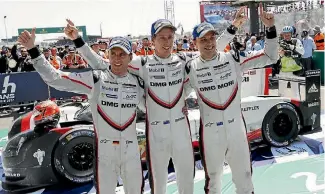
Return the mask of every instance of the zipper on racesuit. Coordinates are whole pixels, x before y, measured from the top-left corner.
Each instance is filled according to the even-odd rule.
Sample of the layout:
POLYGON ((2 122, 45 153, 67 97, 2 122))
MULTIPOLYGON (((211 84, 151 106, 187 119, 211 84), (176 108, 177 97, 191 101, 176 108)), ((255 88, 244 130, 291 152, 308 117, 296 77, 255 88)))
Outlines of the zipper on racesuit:
MULTIPOLYGON (((167 81, 166 82, 166 86, 168 90, 168 105, 171 101, 170 100, 170 96, 169 81, 169 75, 168 77, 169 68, 168 63, 166 64, 163 63, 161 59, 158 58, 154 55, 155 60, 162 65, 162 66, 165 70, 164 76, 165 75, 167 81)), ((172 126, 171 119, 171 109, 169 109, 169 117, 168 119, 170 124, 168 125, 170 126, 169 129, 171 133, 171 127, 172 129, 171 124, 172 126)), ((169 57, 172 59, 172 56, 169 57)))
MULTIPOLYGON (((224 117, 224 112, 223 110, 219 110, 217 111, 221 111, 223 125, 222 126, 222 130, 226 129, 225 128, 226 123, 224 117)), ((217 89, 218 100, 220 103, 221 105, 221 100, 222 100, 220 95, 220 91, 218 90, 217 89)), ((207 64, 211 67, 209 67, 211 72, 214 72, 213 65, 211 65, 207 64)), ((215 83, 217 86, 218 89, 218 85, 217 80, 215 80, 215 83)), ((219 61, 220 60, 217 60, 217 66, 219 61)), ((216 75, 214 78, 215 79, 216 79, 216 75)), ((209 63, 208 61, 207 63, 209 63)), ((217 122, 219 122, 218 120, 217 122)), ((225 134, 227 134, 226 132, 225 134)), ((227 136, 226 137, 227 139, 227 136)))
MULTIPOLYGON (((169 73, 168 75, 169 69, 168 64, 166 64, 165 67, 166 68, 165 75, 167 79, 167 83, 166 83, 168 90, 168 103, 172 102, 171 101, 170 99, 170 95, 169 80, 169 75, 168 77, 169 73)), ((169 124, 170 122, 169 127, 170 125, 169 129, 171 133, 172 132, 171 130, 172 126, 171 117, 171 110, 173 109, 169 109, 169 121, 170 119, 169 124)))
MULTIPOLYGON (((118 77, 115 77, 115 80, 118 85, 118 92, 119 110, 120 120, 119 118, 119 123, 120 127, 122 123, 121 119, 122 117, 121 113, 122 115, 122 81, 121 83, 118 77)), ((119 131, 119 142, 120 140, 119 149, 120 153, 119 159, 120 157, 119 162, 120 162, 125 158, 123 157, 126 149, 125 142, 121 140, 124 140, 124 138, 122 138, 122 135, 123 131, 119 131)), ((122 173, 122 166, 120 165, 118 166, 120 173, 122 173)))

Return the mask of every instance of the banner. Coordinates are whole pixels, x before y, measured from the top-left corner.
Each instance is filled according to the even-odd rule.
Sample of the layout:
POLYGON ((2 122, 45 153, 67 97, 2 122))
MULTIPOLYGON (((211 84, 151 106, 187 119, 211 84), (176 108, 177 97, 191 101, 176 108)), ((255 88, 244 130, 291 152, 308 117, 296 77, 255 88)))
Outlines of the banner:
POLYGON ((204 1, 200 2, 200 14, 201 22, 206 22, 210 23, 216 28, 218 32, 222 31, 228 27, 231 23, 231 22, 234 18, 235 14, 237 10, 236 8, 230 6, 230 2, 223 2, 207 1, 204 1))
MULTIPOLYGON (((69 98, 73 96, 77 96, 81 95, 72 92, 62 91, 57 90, 49 86, 45 83, 37 72, 24 72, 20 73, 0 74, 0 104, 18 104, 18 103, 34 101, 38 100, 42 101, 51 98, 69 98)), ((84 69, 82 70, 76 70, 79 71, 88 71, 84 69)), ((74 69, 73 72, 77 72, 74 69)), ((69 71, 70 70, 64 70, 69 71)))

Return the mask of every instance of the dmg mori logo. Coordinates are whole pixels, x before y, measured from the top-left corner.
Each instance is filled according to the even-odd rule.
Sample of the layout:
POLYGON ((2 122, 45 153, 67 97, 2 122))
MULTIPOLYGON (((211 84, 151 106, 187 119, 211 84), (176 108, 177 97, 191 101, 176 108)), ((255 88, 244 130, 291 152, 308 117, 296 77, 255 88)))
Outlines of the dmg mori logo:
POLYGON ((4 79, 2 90, 0 96, 0 102, 3 103, 13 102, 15 98, 16 84, 12 82, 11 83, 9 82, 10 76, 6 76, 4 79))

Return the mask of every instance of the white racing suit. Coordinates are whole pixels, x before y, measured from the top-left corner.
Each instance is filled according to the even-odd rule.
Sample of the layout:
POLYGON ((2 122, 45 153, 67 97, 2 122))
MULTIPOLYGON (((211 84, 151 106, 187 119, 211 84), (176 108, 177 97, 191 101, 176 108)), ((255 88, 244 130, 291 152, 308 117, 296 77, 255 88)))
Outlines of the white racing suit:
MULTIPOLYGON (((152 194, 166 194, 167 170, 170 158, 172 158, 176 173, 178 189, 178 194, 192 194, 194 182, 193 180, 195 171, 191 134, 189 123, 187 117, 183 114, 182 109, 185 105, 185 96, 183 90, 185 71, 185 63, 193 56, 192 53, 188 55, 182 54, 172 54, 167 59, 162 59, 155 55, 144 57, 134 57, 129 67, 129 70, 143 78, 145 85, 146 107, 146 146, 149 174, 149 178, 152 194)), ((74 41, 74 42, 80 53, 89 63, 90 66, 95 69, 101 69, 107 67, 107 62, 102 59, 100 63, 94 57, 94 53, 80 38, 74 41), (101 65, 96 66, 94 65, 101 63, 101 65)), ((226 32, 219 40, 222 50, 233 37, 233 36, 227 32, 226 32)))
POLYGON ((221 180, 223 168, 225 158, 230 166, 234 183, 238 194, 250 194, 254 192, 252 178, 251 164, 249 146, 246 135, 245 123, 241 111, 241 92, 242 72, 248 69, 266 66, 277 60, 278 45, 275 31, 267 32, 266 36, 265 49, 260 51, 242 52, 232 50, 226 53, 222 52, 218 52, 216 57, 209 61, 205 61, 199 56, 188 62, 186 66, 186 71, 187 77, 185 87, 186 91, 194 88, 197 94, 201 117, 200 122, 200 149, 202 157, 202 161, 206 176, 205 185, 204 189, 205 193, 214 194, 221 194, 221 180))
POLYGON ((136 131, 136 109, 140 102, 144 94, 143 85, 143 80, 137 76, 129 74, 123 77, 118 77, 110 72, 109 68, 78 73, 69 73, 56 70, 40 53, 36 48, 29 50, 36 70, 47 84, 59 90, 73 92, 88 95, 90 102, 95 130, 96 159, 95 164, 96 168, 94 173, 97 193, 102 194, 115 194, 115 189, 117 185, 117 180, 119 175, 123 180, 125 193, 132 194, 141 194, 143 191, 143 177, 136 131))

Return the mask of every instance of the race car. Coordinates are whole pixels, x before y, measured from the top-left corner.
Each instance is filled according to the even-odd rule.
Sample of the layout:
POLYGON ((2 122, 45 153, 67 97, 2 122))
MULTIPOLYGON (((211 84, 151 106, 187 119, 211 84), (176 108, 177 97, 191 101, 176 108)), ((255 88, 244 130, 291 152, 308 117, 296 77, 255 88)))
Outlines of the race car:
MULTIPOLYGON (((49 187, 55 185, 73 186, 76 184, 85 184, 91 182, 94 177, 93 172, 94 146, 94 139, 95 135, 89 103, 85 102, 71 102, 60 105, 60 118, 58 127, 50 130, 35 130, 35 125, 33 121, 33 112, 26 113, 15 120, 10 128, 8 135, 8 141, 2 152, 2 164, 4 171, 4 176, 2 179, 2 188, 7 191, 18 193, 26 193, 27 191, 43 187, 49 187)), ((140 151, 142 154, 141 160, 145 162, 145 145, 144 130, 137 129, 140 151)), ((144 122, 143 113, 138 111, 137 122, 144 122)))
MULTIPOLYGON (((243 77, 241 89, 242 98, 241 103, 242 114, 245 122, 248 139, 253 146, 258 146, 267 144, 276 147, 282 147, 287 146, 295 140, 298 135, 313 133, 321 131, 320 118, 321 112, 320 89, 320 70, 306 71, 306 77, 301 78, 295 77, 278 77, 279 86, 284 83, 285 87, 279 88, 279 95, 269 95, 269 77, 272 73, 271 69, 267 68, 265 69, 257 69, 249 70, 243 73, 243 77), (299 93, 299 96, 294 96, 293 93, 299 93)), ((190 123, 192 134, 193 143, 199 141, 199 129, 200 111, 194 107, 198 107, 196 93, 192 92, 189 97, 193 101, 189 107, 188 116, 190 123)))
POLYGON ((57 184, 63 181, 65 184, 70 183, 85 183, 93 180, 94 135, 92 123, 88 118, 86 114, 80 114, 84 108, 89 105, 79 102, 75 102, 62 105, 61 110, 60 127, 47 131, 34 131, 34 126, 32 120, 33 114, 30 112, 23 115, 14 121, 8 133, 8 141, 2 152, 2 158, 4 173, 5 176, 2 181, 2 185, 3 189, 9 191, 22 192, 30 189, 49 186, 57 184))

